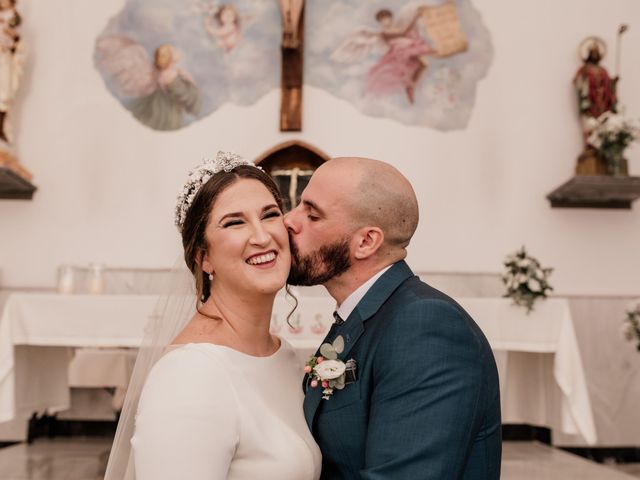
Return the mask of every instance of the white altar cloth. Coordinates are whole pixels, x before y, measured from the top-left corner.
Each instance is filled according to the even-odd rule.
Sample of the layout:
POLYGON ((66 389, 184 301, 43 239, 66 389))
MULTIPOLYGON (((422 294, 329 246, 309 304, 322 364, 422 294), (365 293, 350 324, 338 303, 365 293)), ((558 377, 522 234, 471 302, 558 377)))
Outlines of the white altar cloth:
POLYGON ((590 445, 595 444, 597 439, 594 421, 580 352, 567 299, 554 298, 536 302, 534 310, 528 314, 524 308, 513 305, 509 299, 495 298, 459 298, 459 303, 468 311, 482 329, 494 350, 500 373, 503 423, 523 423, 552 426, 560 422, 561 431, 572 435, 579 434, 590 445), (561 392, 554 392, 553 387, 558 387, 561 392))
MULTIPOLYGON (((529 316, 524 309, 513 306, 507 298, 464 298, 457 300, 473 317, 486 335, 495 353, 500 373, 503 423, 525 423, 548 426, 568 434, 580 434, 589 445, 596 443, 596 433, 581 358, 567 301, 563 299, 550 299, 536 303, 535 309, 529 316)), ((16 380, 16 346, 23 345, 45 347, 135 347, 140 344, 145 324, 158 298, 152 295, 74 295, 15 293, 8 298, 0 320, 0 422, 11 420, 24 406, 16 404, 16 398, 25 398, 16 389, 16 384, 25 384, 16 380)), ((303 297, 291 320, 296 329, 290 329, 285 320, 292 306, 284 297, 277 297, 271 330, 289 341, 303 356, 316 349, 328 329, 335 304, 329 297, 303 297)), ((49 388, 38 388, 37 397, 29 399, 28 406, 32 411, 64 409, 64 391, 69 388, 68 380, 49 388)), ((58 360, 50 358, 41 376, 32 373, 28 383, 44 381, 52 375, 45 370, 58 370, 63 362, 68 369, 69 355, 65 349, 59 349, 58 360)))
POLYGON ((52 413, 69 408, 68 378, 67 374, 72 353, 66 348, 50 348, 55 347, 137 347, 140 343, 145 323, 157 300, 157 296, 107 295, 74 295, 14 293, 7 300, 0 321, 0 422, 11 420, 19 413, 42 412, 46 410, 52 413), (22 362, 17 355, 21 350, 14 346, 48 347, 45 349, 30 349, 30 355, 22 355, 22 362), (39 386, 36 394, 32 388, 39 386), (53 377, 57 378, 55 382, 49 381, 53 377), (21 369, 29 374, 20 374, 21 369), (48 358, 41 358, 44 353, 48 358))

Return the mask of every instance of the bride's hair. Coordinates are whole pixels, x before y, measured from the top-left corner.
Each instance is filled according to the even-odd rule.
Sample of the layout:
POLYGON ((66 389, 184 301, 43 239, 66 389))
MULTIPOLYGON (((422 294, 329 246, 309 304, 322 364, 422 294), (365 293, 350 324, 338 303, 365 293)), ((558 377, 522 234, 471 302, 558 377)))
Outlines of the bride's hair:
POLYGON ((278 206, 282 211, 282 200, 276 184, 269 175, 257 167, 248 165, 239 165, 229 172, 221 171, 215 174, 200 188, 186 214, 181 233, 184 252, 184 259, 187 266, 195 277, 197 294, 200 301, 205 302, 210 294, 211 283, 207 273, 203 272, 201 267, 202 259, 208 248, 205 232, 214 203, 220 194, 227 188, 241 179, 251 179, 256 180, 263 184, 273 196, 278 206))

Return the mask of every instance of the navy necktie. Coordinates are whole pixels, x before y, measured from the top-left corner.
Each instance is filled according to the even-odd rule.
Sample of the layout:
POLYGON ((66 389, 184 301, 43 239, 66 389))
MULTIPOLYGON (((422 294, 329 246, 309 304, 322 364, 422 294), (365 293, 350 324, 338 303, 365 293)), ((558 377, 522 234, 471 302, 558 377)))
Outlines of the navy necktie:
POLYGON ((324 343, 332 343, 335 338, 336 338, 338 329, 344 324, 344 320, 339 316, 337 312, 334 311, 333 314, 334 319, 334 323, 331 325, 330 329, 325 338, 324 343))

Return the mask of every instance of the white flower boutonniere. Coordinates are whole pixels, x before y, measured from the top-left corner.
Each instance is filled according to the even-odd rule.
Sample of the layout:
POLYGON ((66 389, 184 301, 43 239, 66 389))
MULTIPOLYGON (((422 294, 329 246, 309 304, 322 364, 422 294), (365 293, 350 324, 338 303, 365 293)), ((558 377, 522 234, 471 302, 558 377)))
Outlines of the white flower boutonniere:
POLYGON ((345 363, 337 358, 340 353, 344 350, 344 340, 342 336, 338 336, 333 343, 325 343, 321 345, 320 350, 321 356, 311 356, 303 369, 308 376, 308 385, 312 388, 317 388, 320 384, 323 389, 323 399, 328 400, 333 393, 335 389, 342 390, 345 385, 345 373, 346 367, 345 363))

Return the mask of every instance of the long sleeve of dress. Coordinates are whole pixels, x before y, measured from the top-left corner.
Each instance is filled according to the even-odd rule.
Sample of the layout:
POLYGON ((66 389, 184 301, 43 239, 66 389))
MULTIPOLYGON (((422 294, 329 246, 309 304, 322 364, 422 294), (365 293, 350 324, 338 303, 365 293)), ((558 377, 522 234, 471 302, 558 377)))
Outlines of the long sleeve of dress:
POLYGON ((168 353, 157 362, 147 380, 141 398, 136 419, 136 429, 132 442, 137 480, 159 480, 170 479, 211 480, 226 479, 239 437, 237 406, 234 390, 230 387, 229 374, 215 356, 184 346, 168 353))

